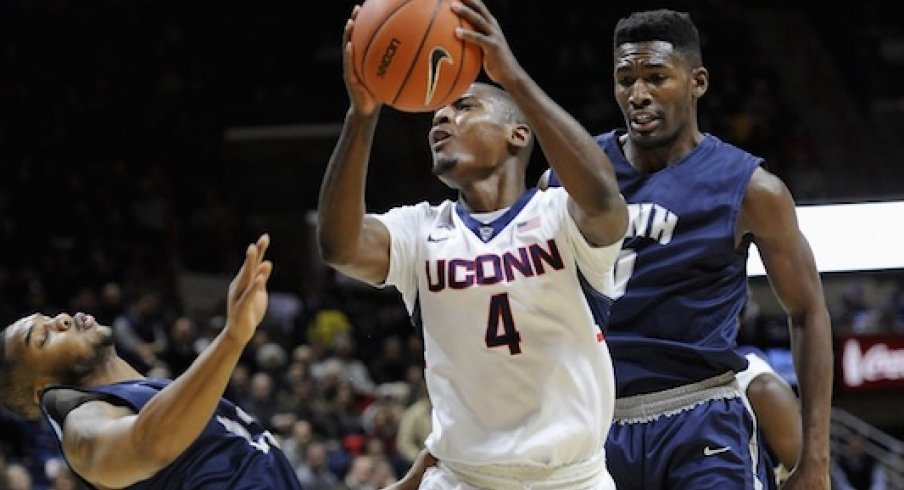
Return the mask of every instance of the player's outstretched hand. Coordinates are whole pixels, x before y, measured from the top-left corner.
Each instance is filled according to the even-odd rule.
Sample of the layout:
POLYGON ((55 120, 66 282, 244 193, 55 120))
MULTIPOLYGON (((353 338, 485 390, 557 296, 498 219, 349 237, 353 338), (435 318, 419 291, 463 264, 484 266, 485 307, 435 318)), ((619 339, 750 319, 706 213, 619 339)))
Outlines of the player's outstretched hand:
POLYGON ((380 108, 381 104, 367 89, 361 81, 356 72, 353 63, 353 47, 351 41, 351 34, 355 20, 361 8, 361 5, 356 5, 353 9, 351 16, 346 22, 343 35, 343 75, 352 107, 359 114, 365 116, 370 116, 380 108))
POLYGON ((484 70, 489 78, 506 88, 508 83, 524 75, 524 71, 517 61, 511 50, 498 22, 485 5, 482 0, 454 0, 451 6, 456 13, 473 26, 474 30, 467 29, 462 27, 456 28, 456 34, 465 41, 474 43, 480 46, 483 52, 484 70))
POLYGON ((244 263, 230 284, 227 299, 227 311, 226 330, 227 334, 239 341, 246 343, 251 339, 256 329, 262 320, 266 312, 268 301, 268 293, 266 286, 272 270, 272 262, 263 258, 270 242, 269 234, 264 234, 254 243, 249 245, 246 250, 244 263))

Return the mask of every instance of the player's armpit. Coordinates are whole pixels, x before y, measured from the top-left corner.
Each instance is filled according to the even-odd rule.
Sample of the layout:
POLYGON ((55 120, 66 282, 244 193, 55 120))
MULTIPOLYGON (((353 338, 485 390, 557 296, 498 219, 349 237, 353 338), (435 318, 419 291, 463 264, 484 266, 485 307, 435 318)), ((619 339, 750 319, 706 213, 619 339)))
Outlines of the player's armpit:
POLYGON ((427 469, 436 465, 437 461, 426 449, 422 449, 409 470, 399 481, 385 488, 384 490, 417 490, 421 483, 423 476, 427 469))
POLYGON ((150 477, 172 461, 159 461, 146 451, 135 438, 133 429, 136 413, 129 408, 115 405, 102 401, 91 401, 72 410, 66 418, 62 428, 62 449, 67 462, 81 477, 98 486, 113 488, 121 488, 150 477))

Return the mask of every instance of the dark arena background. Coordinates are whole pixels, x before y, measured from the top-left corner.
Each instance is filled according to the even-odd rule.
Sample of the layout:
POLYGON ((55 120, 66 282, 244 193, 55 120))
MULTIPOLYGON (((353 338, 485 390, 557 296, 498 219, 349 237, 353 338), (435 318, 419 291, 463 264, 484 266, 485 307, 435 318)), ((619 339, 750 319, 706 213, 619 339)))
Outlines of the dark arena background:
MULTIPOLYGON (((269 426, 301 470, 323 464, 345 488, 376 488, 407 470, 415 442, 397 437, 406 415, 423 396, 421 342, 395 292, 362 287, 325 268, 314 246, 314 214, 320 180, 348 105, 341 76, 340 38, 353 2, 344 0, 216 4, 139 0, 0 0, 0 318, 4 326, 31 312, 88 311, 115 329, 119 352, 151 376, 177 377, 222 325, 225 289, 240 261, 244 245, 266 230, 273 239, 269 254, 275 264, 269 315, 236 371, 226 395, 269 426)), ((800 206, 904 200, 904 7, 870 0, 830 7, 824 2, 730 1, 640 2, 487 0, 521 63, 540 85, 594 134, 623 124, 612 96, 611 33, 617 19, 631 11, 664 6, 689 11, 703 33, 704 62, 711 72, 711 88, 699 107, 703 129, 766 159, 769 169, 785 180, 800 206)), ((883 466, 888 488, 904 489, 904 214, 897 214, 868 237, 857 225, 841 228, 842 237, 867 238, 856 247, 844 240, 810 245, 868 261, 872 245, 898 244, 891 263, 822 272, 836 340, 832 438, 834 459, 844 458, 854 437, 883 466)), ((395 204, 455 196, 429 173, 428 114, 405 114, 386 107, 381 115, 368 182, 368 208, 379 212, 395 204)), ((0 483, 0 488, 65 489, 65 470, 49 428, 0 411, 0 483)), ((786 320, 762 275, 750 276, 751 301, 742 319, 739 342, 762 348, 779 371, 794 385, 786 320)), ((528 174, 534 180, 546 166, 538 151, 528 174)))

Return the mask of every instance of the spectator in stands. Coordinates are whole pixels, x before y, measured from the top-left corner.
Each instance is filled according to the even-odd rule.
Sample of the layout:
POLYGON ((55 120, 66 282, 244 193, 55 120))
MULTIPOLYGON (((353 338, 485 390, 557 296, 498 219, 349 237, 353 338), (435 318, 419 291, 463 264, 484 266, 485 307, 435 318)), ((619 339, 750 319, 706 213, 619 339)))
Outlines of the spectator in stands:
POLYGON ((375 385, 366 366, 356 355, 356 346, 355 341, 349 333, 335 335, 331 346, 332 354, 324 361, 313 366, 314 377, 320 377, 324 370, 335 369, 334 363, 340 369, 342 379, 348 381, 359 396, 369 396, 373 394, 375 385))
POLYGON ((255 417, 268 430, 274 431, 272 417, 277 413, 276 400, 276 389, 273 377, 268 373, 260 371, 251 376, 249 397, 238 404, 255 417))
POLYGON ((290 433, 281 443, 282 449, 290 463, 297 469, 303 465, 308 446, 314 441, 314 433, 312 424, 307 420, 302 419, 294 422, 290 433))
POLYGON ((33 490, 32 477, 28 470, 24 465, 17 463, 7 464, 3 478, 4 476, 5 484, 4 490, 33 490))
POLYGON ((854 277, 846 287, 841 298, 841 302, 833 313, 832 318, 835 319, 835 324, 840 331, 835 333, 858 334, 874 333, 879 328, 878 321, 879 315, 878 311, 870 306, 867 298, 866 287, 862 280, 854 277))
POLYGON ((389 336, 383 341, 381 354, 374 359, 370 366, 370 372, 375 383, 383 383, 404 380, 410 361, 406 358, 402 341, 398 336, 389 336))
POLYGON ((886 479, 885 470, 875 457, 866 451, 864 437, 858 433, 852 432, 846 436, 844 449, 835 457, 832 468, 833 490, 886 490, 886 479))
POLYGON ((300 466, 296 468, 296 473, 302 486, 306 490, 333 490, 339 482, 339 478, 333 473, 328 464, 328 454, 327 445, 321 441, 314 441, 307 445, 304 461, 300 466))
POLYGON ((166 363, 172 376, 177 376, 184 372, 191 364, 197 356, 198 352, 195 348, 195 342, 197 335, 195 324, 193 320, 186 316, 179 316, 170 326, 168 340, 165 347, 160 354, 159 360, 166 363))
POLYGON ((416 401, 406 407, 400 418, 396 441, 397 452, 410 466, 424 447, 424 443, 432 428, 431 412, 432 408, 425 383, 421 382, 414 388, 417 393, 416 401))
POLYGON ((125 312, 115 319, 112 325, 116 341, 117 349, 125 360, 136 367, 139 372, 144 373, 156 364, 159 356, 167 346, 166 327, 167 321, 160 295, 153 291, 144 291, 130 305, 125 312))
POLYGON ((887 310, 888 324, 891 327, 892 331, 898 334, 904 334, 904 286, 898 286, 892 293, 890 297, 887 310))

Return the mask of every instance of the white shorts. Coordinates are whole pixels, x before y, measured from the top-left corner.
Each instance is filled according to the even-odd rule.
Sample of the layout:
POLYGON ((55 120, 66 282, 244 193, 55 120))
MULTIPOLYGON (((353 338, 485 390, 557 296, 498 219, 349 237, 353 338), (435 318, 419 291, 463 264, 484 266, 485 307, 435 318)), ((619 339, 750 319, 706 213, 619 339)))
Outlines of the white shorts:
POLYGON ((605 466, 605 460, 601 456, 573 465, 552 469, 491 465, 473 466, 440 462, 434 467, 429 468, 424 474, 419 490, 476 490, 480 489, 509 490, 615 490, 615 484, 605 466))

